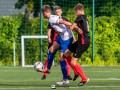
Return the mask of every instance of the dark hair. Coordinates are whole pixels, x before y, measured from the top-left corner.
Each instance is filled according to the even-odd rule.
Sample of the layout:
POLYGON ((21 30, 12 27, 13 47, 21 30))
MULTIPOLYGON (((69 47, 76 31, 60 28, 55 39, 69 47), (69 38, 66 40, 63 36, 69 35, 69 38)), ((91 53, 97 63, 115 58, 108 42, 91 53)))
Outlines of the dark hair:
POLYGON ((51 9, 49 5, 43 5, 42 8, 42 12, 51 11, 51 9))
POLYGON ((84 10, 84 6, 80 3, 78 3, 74 8, 75 11, 80 10, 84 10))
POLYGON ((56 10, 61 9, 61 10, 63 9, 59 6, 55 6, 54 10, 56 10))

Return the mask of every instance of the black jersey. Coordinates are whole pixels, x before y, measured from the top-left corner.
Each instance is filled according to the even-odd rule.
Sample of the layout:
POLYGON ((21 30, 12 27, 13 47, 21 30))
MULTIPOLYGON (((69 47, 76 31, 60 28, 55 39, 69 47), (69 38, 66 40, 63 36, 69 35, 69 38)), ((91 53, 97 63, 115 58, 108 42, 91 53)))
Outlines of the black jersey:
POLYGON ((78 42, 81 44, 90 44, 90 35, 89 30, 88 21, 86 15, 81 15, 77 17, 75 21, 75 22, 79 28, 83 31, 83 32, 82 36, 81 34, 78 34, 78 42))

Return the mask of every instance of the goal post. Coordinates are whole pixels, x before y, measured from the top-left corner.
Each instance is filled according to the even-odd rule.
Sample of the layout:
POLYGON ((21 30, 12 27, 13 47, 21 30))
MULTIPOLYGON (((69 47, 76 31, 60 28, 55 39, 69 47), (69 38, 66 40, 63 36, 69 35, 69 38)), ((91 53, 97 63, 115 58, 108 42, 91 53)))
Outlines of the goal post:
POLYGON ((22 59, 21 57, 22 61, 21 59, 22 63, 22 67, 33 67, 33 65, 26 65, 25 60, 25 39, 44 39, 49 37, 47 35, 43 35, 41 36, 21 36, 21 51, 22 59))

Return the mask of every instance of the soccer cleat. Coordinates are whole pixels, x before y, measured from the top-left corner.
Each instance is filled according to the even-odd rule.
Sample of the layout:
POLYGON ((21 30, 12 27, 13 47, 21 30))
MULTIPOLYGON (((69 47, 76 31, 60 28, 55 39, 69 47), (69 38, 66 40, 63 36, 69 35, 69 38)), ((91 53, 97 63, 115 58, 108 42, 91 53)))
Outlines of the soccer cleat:
POLYGON ((44 74, 41 79, 41 80, 45 80, 46 78, 46 76, 44 74))
POLYGON ((69 80, 62 80, 58 82, 55 83, 58 85, 64 85, 69 84, 69 80))
POLYGON ((74 82, 79 76, 80 75, 75 75, 73 79, 74 82))
POLYGON ((89 77, 86 81, 82 81, 77 85, 79 86, 83 86, 85 84, 89 81, 89 77))
POLYGON ((70 76, 68 76, 68 80, 72 80, 72 77, 70 76))

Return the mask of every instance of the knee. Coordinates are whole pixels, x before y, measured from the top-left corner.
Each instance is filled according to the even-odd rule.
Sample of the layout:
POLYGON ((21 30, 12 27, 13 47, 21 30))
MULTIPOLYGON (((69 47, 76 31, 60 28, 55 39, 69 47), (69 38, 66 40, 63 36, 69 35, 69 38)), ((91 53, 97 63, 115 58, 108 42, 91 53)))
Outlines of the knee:
POLYGON ((76 62, 72 60, 70 61, 72 62, 70 62, 72 66, 75 66, 76 64, 76 62))
POLYGON ((64 57, 66 57, 70 55, 72 53, 68 50, 67 49, 64 53, 64 57))
POLYGON ((64 53, 63 56, 66 57, 68 56, 67 53, 64 53))
POLYGON ((51 46, 49 49, 49 50, 51 53, 55 53, 56 51, 57 50, 53 48, 55 47, 51 46))
POLYGON ((49 49, 49 53, 50 51, 52 54, 53 50, 51 46, 49 49))
POLYGON ((61 61, 65 60, 62 56, 61 58, 60 56, 59 61, 61 61))

